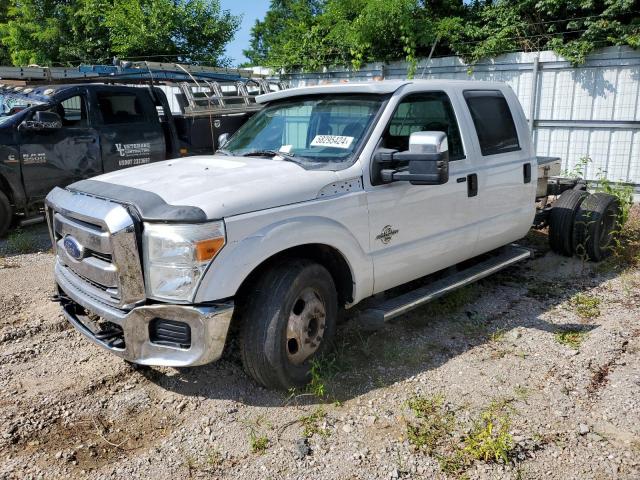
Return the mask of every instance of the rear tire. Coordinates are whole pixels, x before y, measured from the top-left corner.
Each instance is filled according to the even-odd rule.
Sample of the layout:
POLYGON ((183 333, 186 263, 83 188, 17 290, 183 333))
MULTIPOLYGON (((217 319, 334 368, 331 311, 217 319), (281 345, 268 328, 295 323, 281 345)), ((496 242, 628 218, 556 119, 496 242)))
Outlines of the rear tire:
POLYGON ((338 309, 337 293, 333 279, 324 267, 310 260, 291 260, 267 270, 257 282, 247 296, 247 302, 242 321, 239 344, 244 370, 259 383, 268 388, 285 389, 304 386, 310 379, 309 373, 312 361, 322 356, 329 348, 335 332, 338 309))
POLYGON ((594 193, 583 201, 576 215, 574 223, 574 251, 577 255, 585 257, 589 260, 598 262, 612 254, 615 237, 620 230, 621 205, 618 199, 611 195, 603 193, 594 193))
POLYGON ((3 237, 6 232, 10 226, 13 218, 13 212, 9 200, 5 194, 0 190, 0 238, 3 237))
POLYGON ((569 257, 573 255, 574 251, 573 233, 574 229, 574 221, 576 213, 584 200, 589 195, 586 191, 578 190, 566 190, 553 205, 550 215, 549 222, 549 243, 552 250, 557 253, 569 257))

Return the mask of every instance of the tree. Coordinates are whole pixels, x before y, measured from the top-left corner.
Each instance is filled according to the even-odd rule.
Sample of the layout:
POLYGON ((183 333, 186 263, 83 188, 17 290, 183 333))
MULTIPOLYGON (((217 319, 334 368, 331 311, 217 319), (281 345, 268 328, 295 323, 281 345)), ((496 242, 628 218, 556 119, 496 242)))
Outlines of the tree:
POLYGON ((34 63, 42 65, 71 65, 81 63, 103 63, 115 56, 123 57, 152 58, 170 61, 196 61, 217 65, 228 63, 223 54, 225 45, 231 40, 239 25, 240 17, 232 15, 229 11, 222 11, 218 0, 9 0, 6 16, 2 18, 0 9, 0 42, 9 53, 12 61, 16 66, 34 63))
POLYGON ((244 51, 251 63, 287 69, 299 68, 317 69, 323 66, 342 65, 357 68, 364 62, 406 59, 415 68, 416 58, 428 56, 433 46, 435 55, 459 55, 472 63, 486 57, 513 51, 533 51, 553 49, 575 63, 583 62, 587 54, 597 48, 610 45, 628 45, 634 48, 640 48, 640 0, 476 0, 470 4, 458 0, 273 0, 264 21, 257 21, 252 31, 251 49, 244 51))

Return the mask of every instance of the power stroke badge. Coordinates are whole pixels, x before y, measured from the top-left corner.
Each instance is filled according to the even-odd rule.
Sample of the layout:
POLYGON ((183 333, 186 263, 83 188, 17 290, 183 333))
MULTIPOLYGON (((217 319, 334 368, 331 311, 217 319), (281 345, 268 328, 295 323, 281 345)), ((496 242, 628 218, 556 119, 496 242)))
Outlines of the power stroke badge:
POLYGON ((398 233, 398 229, 393 229, 391 225, 386 225, 382 230, 380 234, 376 236, 376 240, 380 240, 384 244, 389 244, 392 239, 392 237, 398 233))

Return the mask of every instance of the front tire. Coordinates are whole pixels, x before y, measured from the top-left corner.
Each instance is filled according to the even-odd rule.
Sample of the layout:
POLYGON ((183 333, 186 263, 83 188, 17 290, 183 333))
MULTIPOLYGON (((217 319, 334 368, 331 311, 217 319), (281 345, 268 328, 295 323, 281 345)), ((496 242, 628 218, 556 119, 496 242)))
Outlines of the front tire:
POLYGON ((6 232, 10 226, 13 218, 13 212, 9 200, 5 194, 0 190, 0 238, 3 237, 6 232))
POLYGON ((259 383, 268 388, 285 389, 304 386, 310 380, 309 373, 312 362, 328 350, 335 332, 338 309, 337 293, 332 276, 323 266, 309 260, 298 259, 285 262, 266 271, 258 280, 247 296, 247 302, 240 334, 240 353, 245 371, 259 383))

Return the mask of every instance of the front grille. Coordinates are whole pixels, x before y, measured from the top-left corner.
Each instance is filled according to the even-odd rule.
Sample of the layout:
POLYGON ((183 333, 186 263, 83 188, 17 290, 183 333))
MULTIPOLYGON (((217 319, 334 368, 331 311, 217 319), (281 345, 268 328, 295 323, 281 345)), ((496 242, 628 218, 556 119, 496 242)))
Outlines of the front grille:
POLYGON ((66 279, 81 291, 111 306, 126 308, 144 300, 144 288, 134 225, 133 220, 125 208, 116 203, 83 194, 71 192, 57 188, 53 190, 47 198, 47 217, 56 252, 57 260, 66 279))

